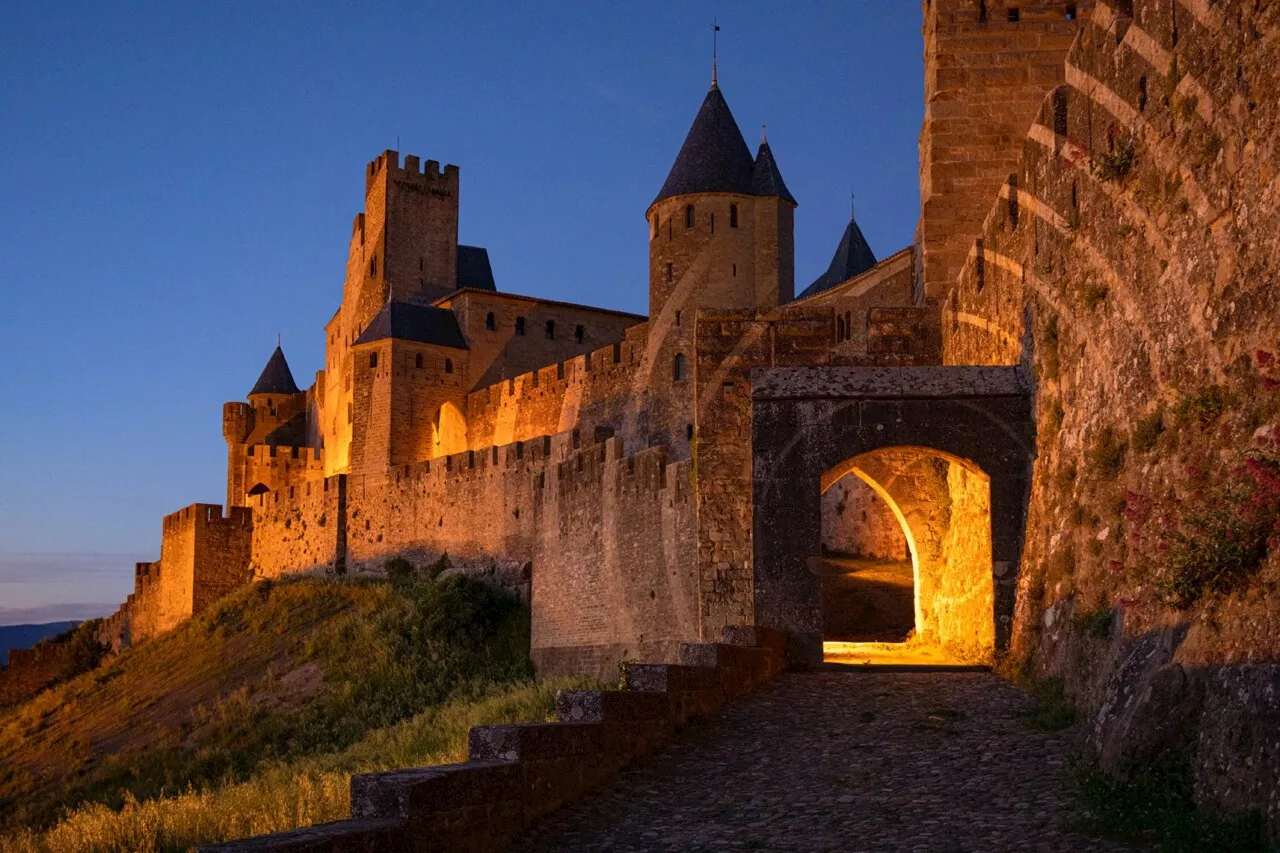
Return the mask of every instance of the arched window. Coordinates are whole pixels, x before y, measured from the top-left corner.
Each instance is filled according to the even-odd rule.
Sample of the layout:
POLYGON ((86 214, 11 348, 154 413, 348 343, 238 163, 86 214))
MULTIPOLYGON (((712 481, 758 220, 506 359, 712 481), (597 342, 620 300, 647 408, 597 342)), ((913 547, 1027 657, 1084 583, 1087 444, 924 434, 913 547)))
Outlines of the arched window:
POLYGON ((668 263, 666 267, 666 278, 668 282, 672 282, 674 277, 674 266, 672 263, 668 263))
POLYGON ((677 354, 673 360, 673 381, 682 381, 685 377, 685 358, 683 354, 677 354))
POLYGON ((259 482, 252 487, 248 492, 248 495, 255 496, 269 492, 271 490, 264 484, 259 482))
POLYGON ((371 352, 369 358, 369 367, 372 369, 378 366, 378 352, 371 352))
POLYGON ((453 364, 452 359, 446 358, 444 362, 444 372, 448 374, 453 374, 453 364))
POLYGON ((738 206, 735 202, 730 204, 729 221, 729 226, 732 228, 738 228, 738 206))
POLYGON ((424 363, 423 359, 423 355, 420 353, 415 355, 415 368, 419 369, 423 368, 424 363))
POLYGON ((492 312, 488 312, 486 316, 485 325, 486 330, 494 331, 496 327, 496 323, 495 314, 492 312))
POLYGON ((578 344, 583 344, 585 337, 585 327, 582 325, 577 325, 575 329, 575 339, 578 344))
POLYGON ((685 228, 692 228, 695 226, 696 218, 695 209, 694 205, 691 204, 686 206, 685 213, 685 228))
POLYGON ((516 317, 515 322, 515 334, 521 336, 525 334, 525 317, 516 317))
POLYGON ((845 322, 843 316, 837 316, 837 341, 841 341, 845 340, 845 322))
POLYGON ((551 340, 555 339, 555 322, 552 320, 547 320, 545 326, 545 333, 546 339, 551 340))

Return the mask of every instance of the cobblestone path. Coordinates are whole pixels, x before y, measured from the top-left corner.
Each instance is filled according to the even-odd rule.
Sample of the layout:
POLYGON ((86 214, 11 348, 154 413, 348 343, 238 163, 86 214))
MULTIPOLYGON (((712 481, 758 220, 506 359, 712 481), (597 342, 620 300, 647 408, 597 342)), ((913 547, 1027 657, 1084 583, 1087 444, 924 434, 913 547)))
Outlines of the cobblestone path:
POLYGON ((692 726, 657 753, 639 761, 582 802, 542 820, 515 851, 721 851, 754 850, 933 853, 1021 853, 1026 850, 1083 853, 1141 849, 1093 839, 1073 831, 1083 812, 1066 785, 1065 739, 1032 731, 1022 717, 1034 702, 1011 685, 988 673, 875 673, 827 672, 788 675, 692 726))

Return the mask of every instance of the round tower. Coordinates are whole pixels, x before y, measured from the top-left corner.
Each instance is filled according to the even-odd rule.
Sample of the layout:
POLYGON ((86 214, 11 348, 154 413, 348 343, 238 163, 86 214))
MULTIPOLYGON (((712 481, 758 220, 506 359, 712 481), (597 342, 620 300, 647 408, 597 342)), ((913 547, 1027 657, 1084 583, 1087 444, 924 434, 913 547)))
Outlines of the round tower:
POLYGON ((665 182, 647 212, 650 251, 649 332, 651 434, 681 456, 693 434, 694 322, 699 309, 768 309, 793 299, 794 290, 793 210, 797 204, 786 187, 767 142, 763 140, 754 159, 714 78, 665 182))

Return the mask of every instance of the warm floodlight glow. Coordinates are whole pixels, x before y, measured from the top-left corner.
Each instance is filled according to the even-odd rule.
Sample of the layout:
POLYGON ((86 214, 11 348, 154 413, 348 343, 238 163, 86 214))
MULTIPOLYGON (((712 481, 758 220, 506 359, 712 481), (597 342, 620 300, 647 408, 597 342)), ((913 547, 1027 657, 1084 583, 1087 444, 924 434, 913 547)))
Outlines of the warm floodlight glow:
POLYGON ((823 642, 824 662, 856 665, 879 666, 889 665, 900 666, 953 666, 963 663, 938 644, 919 642, 893 643, 859 642, 823 642))

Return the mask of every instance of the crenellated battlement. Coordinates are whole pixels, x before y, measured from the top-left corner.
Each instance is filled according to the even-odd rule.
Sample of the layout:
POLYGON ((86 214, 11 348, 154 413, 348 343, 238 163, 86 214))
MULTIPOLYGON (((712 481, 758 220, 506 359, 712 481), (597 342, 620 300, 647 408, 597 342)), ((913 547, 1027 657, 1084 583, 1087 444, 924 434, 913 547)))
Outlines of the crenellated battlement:
POLYGON ((293 446, 259 444, 245 447, 245 455, 258 464, 282 463, 284 467, 299 466, 319 469, 323 469, 323 449, 306 446, 297 447, 293 446))
POLYGON ((167 536, 179 533, 189 529, 220 527, 246 527, 252 525, 252 511, 244 507, 231 507, 224 518, 222 505, 195 503, 165 516, 162 522, 162 533, 167 536))
POLYGON ((403 167, 401 166, 399 152, 388 149, 368 164, 366 168, 366 193, 371 189, 380 176, 384 176, 388 179, 423 188, 456 192, 459 184, 459 167, 451 164, 440 167, 439 161, 431 160, 421 161, 417 155, 405 155, 403 167))

